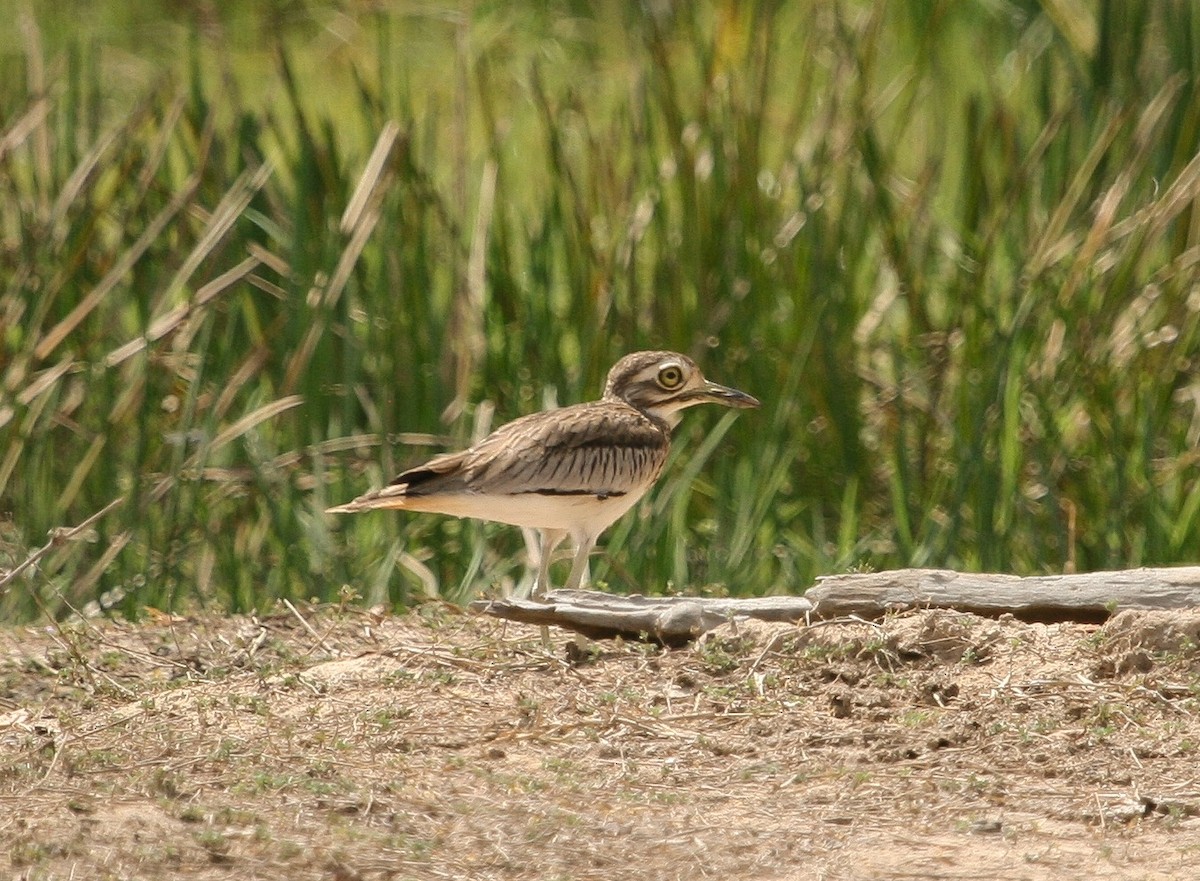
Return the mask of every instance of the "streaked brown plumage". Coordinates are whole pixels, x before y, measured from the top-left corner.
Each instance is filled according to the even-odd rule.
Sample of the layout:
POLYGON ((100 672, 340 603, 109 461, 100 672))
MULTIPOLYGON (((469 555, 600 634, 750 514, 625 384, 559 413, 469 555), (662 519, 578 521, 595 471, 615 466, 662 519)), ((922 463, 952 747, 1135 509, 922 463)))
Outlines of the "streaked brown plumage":
POLYGON ((405 471, 388 485, 328 511, 344 513, 390 508, 478 518, 538 529, 541 538, 534 596, 542 596, 547 588, 550 557, 557 545, 570 534, 577 547, 567 588, 578 588, 586 576, 587 558, 599 535, 637 502, 660 476, 670 448, 670 432, 684 408, 707 402, 742 408, 759 406, 759 402, 748 394, 707 381, 691 359, 673 352, 636 352, 620 360, 609 373, 602 400, 528 415, 509 422, 467 450, 438 456, 421 466, 405 471))

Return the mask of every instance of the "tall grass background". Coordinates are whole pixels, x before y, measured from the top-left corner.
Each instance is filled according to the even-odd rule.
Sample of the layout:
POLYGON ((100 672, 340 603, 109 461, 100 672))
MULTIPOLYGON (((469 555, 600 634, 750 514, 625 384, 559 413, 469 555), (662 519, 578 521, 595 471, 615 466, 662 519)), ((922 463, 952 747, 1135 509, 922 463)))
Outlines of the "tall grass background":
POLYGON ((607 536, 592 572, 612 590, 801 591, 824 572, 917 565, 1029 573, 1192 562, 1200 555, 1200 382, 1200 10, 1185 0, 580 4, 273 3, 231 14, 202 3, 185 19, 169 4, 94 4, 67 17, 58 4, 15 5, 0 44, 0 551, 5 569, 47 549, 0 589, 0 608, 8 619, 101 606, 133 614, 147 607, 267 608, 278 597, 406 603, 434 594, 458 601, 522 581, 523 538, 507 527, 420 515, 325 516, 321 511, 505 420, 549 405, 596 398, 607 368, 626 351, 657 346, 691 353, 710 376, 763 398, 761 412, 689 412, 662 483, 607 536), (61 533, 118 498, 122 503, 69 540, 61 533))

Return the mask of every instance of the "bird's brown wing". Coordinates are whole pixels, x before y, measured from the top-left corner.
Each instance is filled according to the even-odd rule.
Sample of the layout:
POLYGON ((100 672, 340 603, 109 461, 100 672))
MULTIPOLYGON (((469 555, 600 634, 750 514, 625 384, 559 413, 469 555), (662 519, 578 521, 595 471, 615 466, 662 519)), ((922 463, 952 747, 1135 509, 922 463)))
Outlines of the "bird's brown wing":
POLYGON ((630 407, 610 402, 597 402, 533 414, 507 424, 466 452, 461 467, 464 481, 470 490, 492 494, 538 493, 546 494, 619 495, 640 488, 657 478, 669 450, 669 428, 630 407))
POLYGON ((329 511, 349 512, 380 508, 404 508, 426 497, 469 493, 496 495, 524 494, 617 496, 643 489, 658 477, 669 450, 670 435, 667 426, 625 405, 612 402, 596 402, 532 414, 507 423, 469 449, 439 456, 398 476, 390 484, 329 511))

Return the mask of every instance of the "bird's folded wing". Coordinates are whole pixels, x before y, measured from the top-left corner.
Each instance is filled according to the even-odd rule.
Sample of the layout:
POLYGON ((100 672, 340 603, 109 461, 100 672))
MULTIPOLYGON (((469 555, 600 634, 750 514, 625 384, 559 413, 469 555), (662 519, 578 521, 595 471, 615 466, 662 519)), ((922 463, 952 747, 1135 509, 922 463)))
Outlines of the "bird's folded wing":
POLYGON ((507 424, 466 452, 452 469, 417 486, 410 484, 410 492, 436 491, 435 484, 458 484, 469 491, 493 494, 538 494, 618 495, 643 488, 660 474, 669 446, 669 430, 632 409, 603 403, 574 406, 527 416, 507 424))

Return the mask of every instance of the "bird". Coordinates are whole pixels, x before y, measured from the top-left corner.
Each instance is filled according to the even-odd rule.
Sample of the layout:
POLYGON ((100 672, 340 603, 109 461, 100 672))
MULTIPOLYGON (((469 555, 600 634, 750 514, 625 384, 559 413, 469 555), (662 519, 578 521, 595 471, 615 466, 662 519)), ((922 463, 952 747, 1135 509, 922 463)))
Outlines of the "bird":
POLYGON ((624 356, 609 371, 600 400, 533 413, 504 424, 468 449, 438 456, 397 476, 394 480, 347 503, 327 509, 327 513, 351 513, 383 509, 433 513, 498 522, 536 530, 539 538, 536 548, 537 571, 530 597, 542 601, 548 592, 550 556, 568 536, 573 540, 575 551, 566 589, 579 589, 588 577, 588 559, 600 535, 638 502, 661 476, 670 449, 671 433, 686 408, 710 402, 732 408, 758 408, 761 402, 747 393, 707 380, 691 357, 668 351, 641 351, 624 356))

